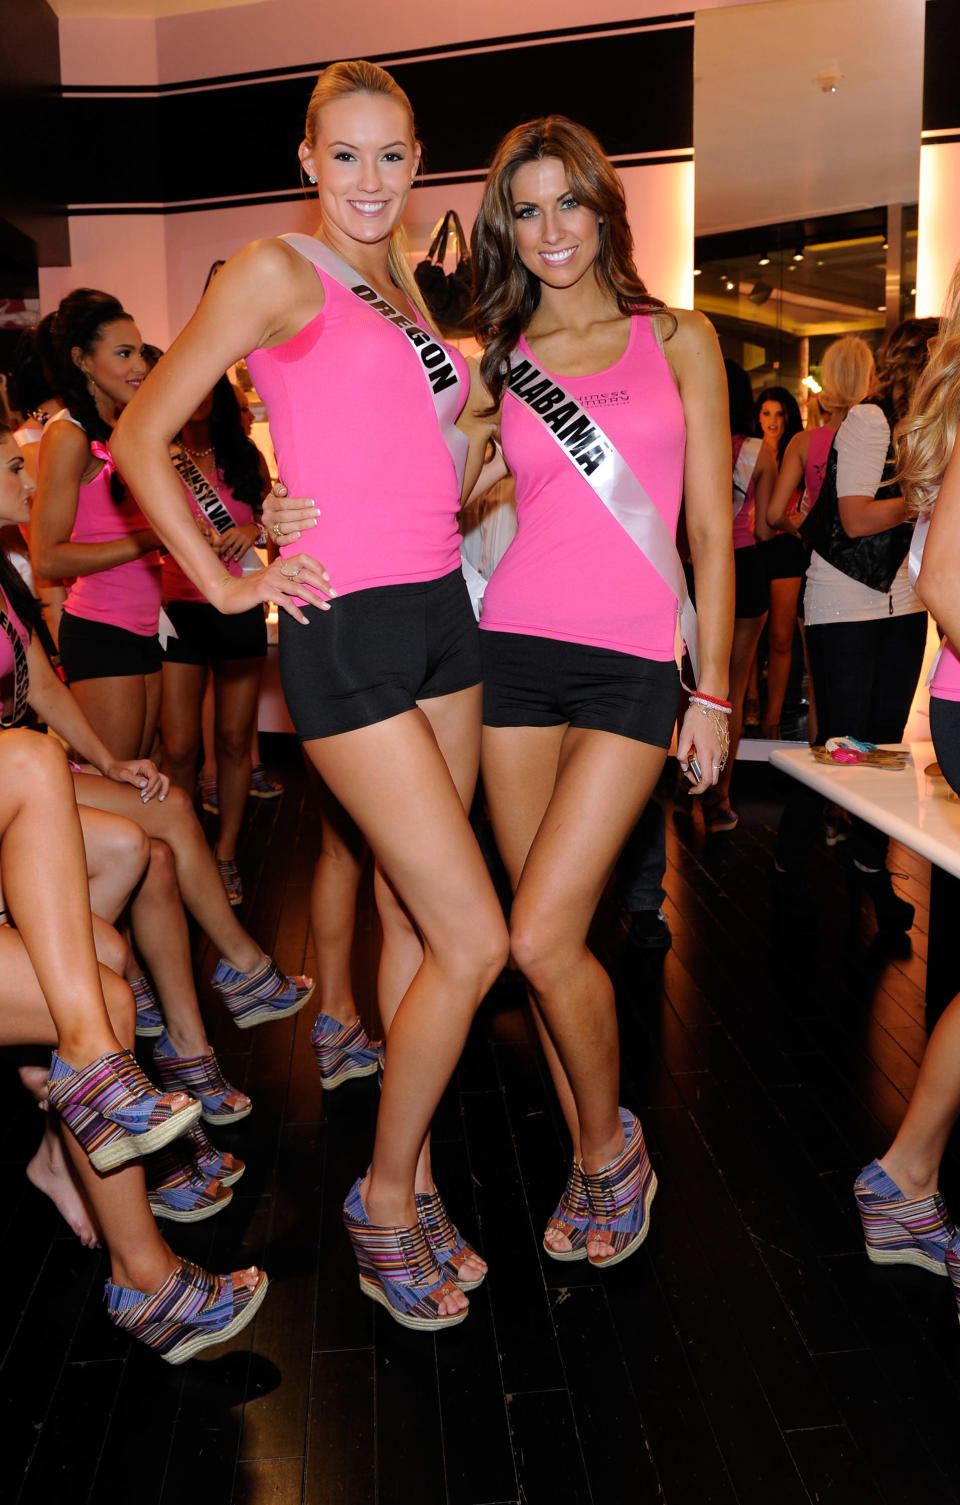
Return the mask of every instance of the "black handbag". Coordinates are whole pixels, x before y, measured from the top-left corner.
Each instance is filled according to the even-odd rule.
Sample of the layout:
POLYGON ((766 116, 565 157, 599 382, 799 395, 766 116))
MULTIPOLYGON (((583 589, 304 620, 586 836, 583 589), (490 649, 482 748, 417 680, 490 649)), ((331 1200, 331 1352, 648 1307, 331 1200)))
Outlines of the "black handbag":
MULTIPOLYGON (((830 448, 824 480, 817 500, 801 526, 801 536, 823 559, 849 577, 879 592, 887 593, 910 548, 913 524, 903 523, 878 534, 852 538, 845 532, 840 518, 837 491, 837 452, 835 439, 830 448)), ((899 489, 892 479, 897 468, 892 438, 884 467, 882 483, 876 494, 877 500, 898 495, 899 489)))
POLYGON ((455 337, 469 333, 469 311, 472 299, 472 278, 468 243, 458 214, 453 210, 448 210, 432 240, 425 258, 415 269, 414 276, 427 308, 442 334, 455 337), (444 272, 443 265, 451 233, 455 238, 457 257, 455 269, 449 274, 444 272))

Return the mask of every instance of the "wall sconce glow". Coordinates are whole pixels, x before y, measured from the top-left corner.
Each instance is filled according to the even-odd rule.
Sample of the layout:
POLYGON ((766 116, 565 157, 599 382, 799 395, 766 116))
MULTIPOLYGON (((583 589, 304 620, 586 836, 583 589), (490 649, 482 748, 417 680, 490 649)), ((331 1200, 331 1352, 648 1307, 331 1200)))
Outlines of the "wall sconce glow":
POLYGON ((733 291, 735 288, 735 284, 731 279, 726 279, 725 286, 727 291, 733 291))
POLYGON ((702 269, 698 268, 693 268, 693 276, 696 277, 700 276, 702 269))
POLYGON ((811 393, 815 395, 819 394, 823 390, 821 385, 813 375, 807 375, 806 377, 802 378, 801 383, 811 393))

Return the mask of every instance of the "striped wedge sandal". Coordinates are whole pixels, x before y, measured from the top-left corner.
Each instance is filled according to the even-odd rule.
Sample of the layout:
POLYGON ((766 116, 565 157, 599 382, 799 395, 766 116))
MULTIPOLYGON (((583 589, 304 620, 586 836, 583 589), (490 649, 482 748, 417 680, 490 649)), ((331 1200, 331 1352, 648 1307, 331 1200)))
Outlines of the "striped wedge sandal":
POLYGON ((559 1262, 579 1261, 587 1258, 586 1246, 590 1225, 590 1208, 584 1175, 578 1163, 573 1161, 565 1188, 557 1207, 547 1222, 543 1242, 543 1247, 548 1256, 559 1262), (569 1248, 559 1249, 550 1244, 547 1237, 553 1231, 567 1240, 569 1248))
POLYGON ((196 1166, 185 1138, 148 1157, 145 1164, 148 1203, 156 1218, 186 1223, 202 1221, 223 1210, 232 1200, 233 1192, 215 1179, 208 1177, 196 1166))
POLYGON ((324 1090, 330 1091, 348 1080, 367 1077, 378 1071, 377 1044, 370 1040, 359 1018, 349 1025, 344 1025, 331 1016, 319 1012, 311 1033, 311 1042, 324 1090))
POLYGON ((461 1273, 463 1265, 469 1260, 485 1265, 485 1261, 467 1243, 451 1220, 439 1192, 435 1190, 429 1193, 417 1193, 415 1199, 419 1221, 436 1260, 444 1272, 464 1291, 471 1291, 482 1284, 487 1272, 485 1267, 479 1278, 467 1279, 461 1273))
POLYGON ((303 976, 285 976, 269 957, 260 970, 252 974, 245 974, 231 967, 222 959, 218 962, 211 979, 212 986, 222 997, 238 1028, 245 1029, 270 1021, 292 1017, 306 1004, 314 990, 314 980, 303 976))
POLYGON ((105 1172, 129 1160, 153 1152, 185 1132, 200 1118, 201 1104, 189 1098, 179 1110, 172 1109, 169 1093, 160 1095, 128 1051, 104 1054, 80 1070, 74 1070, 54 1051, 51 1062, 48 1101, 78 1139, 97 1171, 105 1172))
POLYGON ((221 1151, 213 1144, 202 1127, 202 1123, 198 1123, 184 1134, 184 1142, 190 1152, 199 1171, 209 1179, 214 1179, 228 1187, 235 1185, 242 1177, 246 1168, 245 1163, 228 1151, 221 1151))
POLYGON ((181 1058, 176 1055, 165 1030, 153 1047, 153 1058, 162 1083, 168 1092, 179 1090, 186 1091, 200 1102, 203 1119, 209 1124, 224 1125, 236 1123, 248 1116, 252 1110, 252 1103, 242 1106, 230 1105, 229 1098, 238 1091, 225 1079, 213 1050, 197 1057, 181 1058))
POLYGON ((160 1006, 149 981, 144 975, 129 982, 136 1005, 136 1034, 140 1037, 152 1038, 157 1037, 164 1031, 164 1019, 160 1006))
POLYGON ((922 1199, 908 1200, 875 1159, 861 1171, 854 1186, 854 1193, 860 1215, 868 1258, 875 1264, 911 1264, 941 1276, 947 1276, 947 1249, 958 1236, 958 1230, 952 1222, 938 1193, 922 1199))
POLYGON ((648 1156, 641 1127, 635 1115, 620 1107, 619 1112, 625 1135, 625 1144, 617 1157, 595 1174, 583 1173, 590 1207, 590 1226, 586 1241, 598 1241, 609 1246, 613 1252, 603 1257, 586 1257, 597 1268, 608 1268, 626 1259, 640 1247, 649 1232, 649 1209, 657 1189, 657 1180, 648 1156))
POLYGON ((264 1299, 268 1286, 268 1276, 254 1267, 236 1274, 256 1274, 258 1278, 253 1288, 235 1285, 233 1276, 213 1275, 184 1259, 156 1292, 150 1294, 106 1282, 105 1297, 108 1317, 117 1327, 151 1348, 169 1364, 182 1364, 202 1350, 231 1339, 250 1322, 264 1299))
POLYGON ((468 1307, 447 1317, 440 1314, 439 1307, 444 1298, 459 1288, 447 1277, 430 1248, 425 1231, 419 1222, 411 1228, 372 1225, 369 1221, 363 1204, 359 1178, 349 1193, 344 1206, 344 1223, 358 1262, 360 1288, 365 1295, 381 1305, 398 1324, 413 1331, 437 1332, 460 1324, 468 1314, 468 1307))

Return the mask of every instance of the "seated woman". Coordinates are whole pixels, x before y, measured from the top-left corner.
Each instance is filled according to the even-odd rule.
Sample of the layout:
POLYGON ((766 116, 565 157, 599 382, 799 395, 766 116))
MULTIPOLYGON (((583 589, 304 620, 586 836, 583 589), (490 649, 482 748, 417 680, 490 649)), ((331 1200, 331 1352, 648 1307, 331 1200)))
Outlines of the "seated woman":
MULTIPOLYGON (((240 1028, 292 1015, 304 1005, 314 989, 312 979, 285 976, 242 927, 231 908, 188 796, 169 789, 148 760, 117 761, 94 731, 74 697, 53 672, 39 643, 30 631, 32 604, 18 577, 0 555, 0 607, 4 612, 5 641, 15 670, 15 704, 8 719, 12 725, 30 708, 99 773, 74 772, 75 792, 92 845, 111 838, 101 812, 135 821, 151 841, 151 871, 135 897, 131 914, 135 943, 150 969, 168 1015, 168 1032, 144 982, 138 990, 145 1001, 142 1029, 160 1035, 154 1054, 164 1085, 182 1087, 201 1098, 208 1122, 232 1121, 250 1111, 249 1101, 226 1083, 205 1037, 194 990, 188 935, 179 896, 222 955, 211 980, 240 1028)), ((28 520, 32 484, 10 430, 0 428, 0 519, 17 523, 28 520)))
MULTIPOLYGON (((0 855, 5 899, 15 926, 0 926, 0 1044, 53 1044, 50 1100, 67 1126, 66 1143, 76 1173, 110 1250, 111 1274, 104 1293, 110 1320, 172 1363, 182 1363, 198 1351, 232 1337, 250 1321, 266 1294, 267 1276, 254 1267, 218 1277, 176 1257, 159 1235, 147 1198, 140 1155, 182 1134, 199 1115, 199 1106, 183 1092, 158 1096, 132 1058, 134 1007, 129 988, 114 973, 97 965, 88 901, 82 836, 66 758, 54 739, 19 729, 0 732, 0 855)), ((0 681, 11 678, 8 666, 0 660, 0 681)))

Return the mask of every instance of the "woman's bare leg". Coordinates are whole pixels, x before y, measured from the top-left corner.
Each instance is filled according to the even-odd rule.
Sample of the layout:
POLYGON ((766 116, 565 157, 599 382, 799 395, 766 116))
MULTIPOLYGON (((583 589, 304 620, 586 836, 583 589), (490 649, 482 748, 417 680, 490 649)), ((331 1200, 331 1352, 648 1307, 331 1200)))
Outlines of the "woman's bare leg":
POLYGON ((192 797, 196 791, 197 768, 201 745, 201 709, 206 671, 203 666, 165 661, 162 670, 161 728, 163 749, 161 767, 173 784, 192 797))
POLYGON ((348 1027, 357 1017, 351 970, 352 947, 356 917, 357 895, 366 857, 366 844, 356 825, 323 785, 320 792, 321 848, 314 870, 310 899, 311 933, 318 974, 316 996, 319 1011, 348 1027))
POLYGON ((55 1024, 59 1053, 69 1066, 78 1068, 119 1047, 105 1007, 94 945, 83 840, 69 769, 62 749, 54 739, 15 729, 0 734, 0 861, 5 899, 35 969, 41 990, 55 1024))
POLYGON ((909 1200, 927 1197, 937 1190, 939 1169, 949 1136, 960 1112, 960 999, 954 998, 939 1020, 927 1043, 917 1080, 906 1113, 892 1145, 879 1163, 909 1200))
POLYGON ((729 809, 730 788, 737 751, 742 731, 744 705, 751 665, 755 661, 757 648, 766 616, 735 618, 731 653, 730 674, 730 697, 732 712, 729 718, 730 746, 726 764, 715 787, 714 803, 729 809))
MULTIPOLYGON (((508 872, 519 873, 511 921, 511 947, 515 961, 524 973, 554 1049, 546 1053, 575 1148, 587 1173, 601 1169, 623 1148, 623 1132, 619 1116, 619 1045, 612 984, 586 943, 587 933, 617 855, 656 785, 665 760, 664 750, 610 733, 574 728, 485 728, 483 758, 484 782, 498 843, 503 839, 508 872), (539 769, 555 760, 556 784, 535 826, 545 780, 539 769), (529 848, 521 858, 523 840, 516 834, 518 826, 531 836, 529 848), (531 793, 523 788, 523 773, 532 770, 531 793)), ((590 1258, 606 1258, 604 1244, 587 1242, 590 1258)))
POLYGON ((263 669, 263 659, 254 658, 243 660, 229 660, 216 665, 213 672, 215 703, 215 741, 218 788, 219 828, 216 856, 223 861, 235 859, 237 842, 249 791, 251 770, 250 745, 263 669))
MULTIPOLYGON (((416 1162, 437 1104, 459 1058, 475 1009, 503 966, 508 940, 499 905, 457 790, 425 713, 417 709, 354 732, 305 743, 305 749, 326 783, 356 821, 424 941, 422 963, 393 1018, 372 1166, 363 1188, 368 1216, 374 1224, 411 1227, 417 1220, 414 1191, 416 1162)), ((459 702, 476 721, 478 689, 445 699, 459 702)), ((450 1315, 468 1304, 458 1291, 444 1298, 440 1314, 450 1315)))
POLYGON ((150 859, 150 841, 139 825, 128 819, 97 811, 81 808, 79 813, 86 857, 90 904, 93 913, 112 925, 124 909, 131 894, 145 872, 150 859))
POLYGON ((768 627, 767 701, 763 725, 765 735, 774 735, 778 732, 791 665, 801 577, 787 577, 771 581, 768 627))
POLYGON ((264 963, 266 956, 243 928, 230 906, 214 860, 190 800, 182 790, 171 788, 163 803, 155 799, 144 805, 134 788, 92 775, 76 774, 74 779, 78 801, 85 805, 123 815, 139 824, 149 836, 165 842, 173 853, 179 889, 184 902, 198 924, 230 966, 244 973, 256 972, 264 963))
POLYGON ((161 677, 158 673, 149 675, 132 675, 81 680, 71 686, 72 693, 102 741, 119 760, 126 760, 150 755, 160 709, 161 677))

